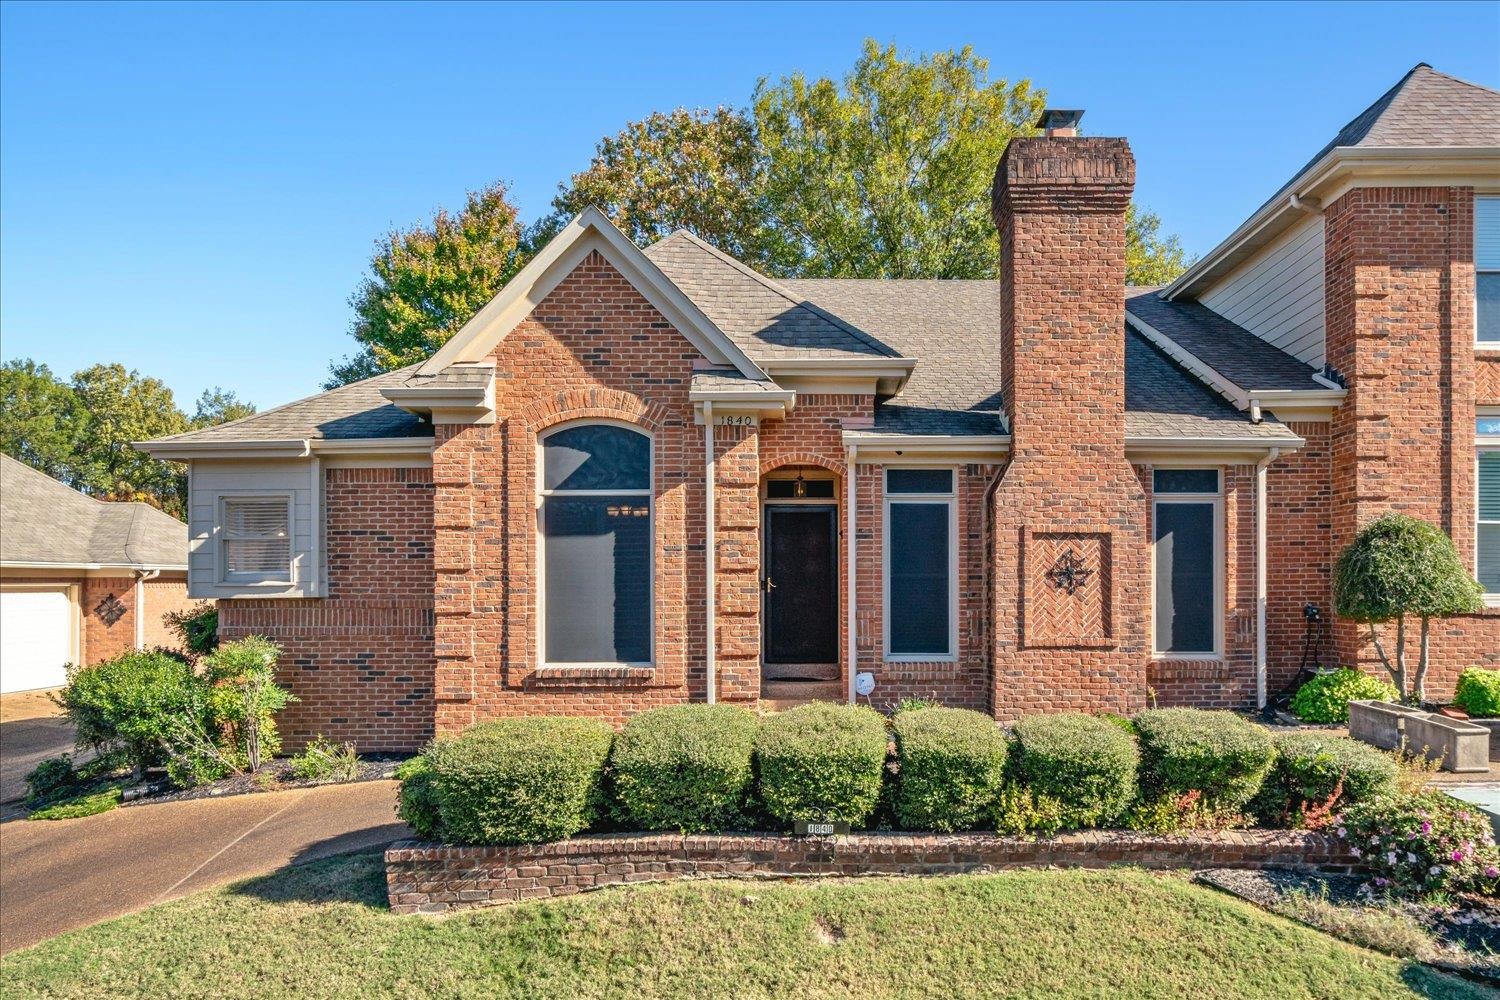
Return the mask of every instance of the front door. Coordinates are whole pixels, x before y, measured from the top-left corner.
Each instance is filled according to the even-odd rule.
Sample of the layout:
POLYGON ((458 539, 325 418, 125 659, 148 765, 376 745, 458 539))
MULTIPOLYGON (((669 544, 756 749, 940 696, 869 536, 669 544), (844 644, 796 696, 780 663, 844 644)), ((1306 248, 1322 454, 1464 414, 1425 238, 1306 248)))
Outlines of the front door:
POLYGON ((763 674, 767 679, 784 680, 794 679, 825 680, 838 678, 838 607, 836 507, 831 505, 766 505, 764 522, 763 609, 763 674))

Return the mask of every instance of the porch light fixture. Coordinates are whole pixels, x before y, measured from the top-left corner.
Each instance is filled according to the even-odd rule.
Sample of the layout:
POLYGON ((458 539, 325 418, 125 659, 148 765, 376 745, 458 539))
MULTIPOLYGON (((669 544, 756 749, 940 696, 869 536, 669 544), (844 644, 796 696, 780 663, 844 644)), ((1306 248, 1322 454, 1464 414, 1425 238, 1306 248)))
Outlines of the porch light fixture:
POLYGON ((805 499, 807 495, 807 488, 805 478, 800 471, 795 480, 793 488, 793 494, 796 499, 805 499))

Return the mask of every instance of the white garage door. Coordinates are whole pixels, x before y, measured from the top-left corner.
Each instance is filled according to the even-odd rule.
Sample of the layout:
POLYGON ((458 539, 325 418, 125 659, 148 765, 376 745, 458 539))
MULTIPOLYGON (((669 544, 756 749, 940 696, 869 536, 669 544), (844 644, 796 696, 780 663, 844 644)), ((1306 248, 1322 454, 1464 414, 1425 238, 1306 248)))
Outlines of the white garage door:
POLYGON ((61 686, 65 681, 65 667, 72 654, 72 610, 67 590, 0 591, 0 693, 61 686))

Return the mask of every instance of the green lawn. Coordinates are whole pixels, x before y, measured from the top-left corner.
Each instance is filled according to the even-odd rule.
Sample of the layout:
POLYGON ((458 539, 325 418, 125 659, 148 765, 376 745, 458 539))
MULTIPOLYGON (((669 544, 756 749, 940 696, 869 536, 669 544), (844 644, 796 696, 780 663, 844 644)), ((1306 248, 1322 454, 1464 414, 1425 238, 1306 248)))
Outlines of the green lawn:
POLYGON ((382 870, 374 854, 327 860, 167 905, 58 938, 0 961, 4 996, 253 996, 818 997, 1326 997, 1485 996, 1478 988, 1341 942, 1169 874, 1134 871, 1032 871, 926 880, 850 880, 813 883, 698 882, 636 887, 430 919, 392 916, 385 910, 382 870))

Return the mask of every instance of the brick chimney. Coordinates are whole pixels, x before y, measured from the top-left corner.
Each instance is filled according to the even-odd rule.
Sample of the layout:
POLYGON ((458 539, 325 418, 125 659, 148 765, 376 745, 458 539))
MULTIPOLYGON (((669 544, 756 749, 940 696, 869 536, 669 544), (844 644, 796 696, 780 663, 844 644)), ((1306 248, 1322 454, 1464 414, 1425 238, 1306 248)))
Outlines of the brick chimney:
POLYGON ((1045 113, 1039 123, 1050 135, 1012 140, 996 171, 992 208, 1001 241, 1002 396, 1012 435, 1011 458, 993 493, 993 709, 1003 719, 1035 711, 1138 709, 1145 699, 1147 648, 1147 512, 1140 478, 1125 459, 1124 396, 1125 212, 1134 184, 1134 160, 1125 139, 1076 136, 1079 112, 1045 113))

